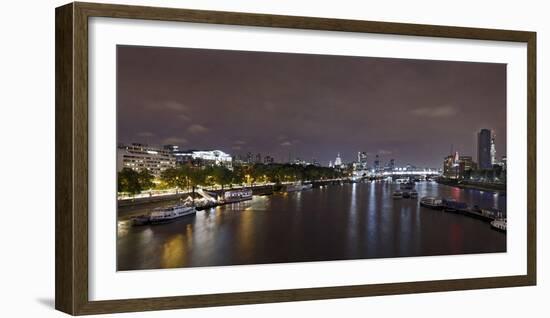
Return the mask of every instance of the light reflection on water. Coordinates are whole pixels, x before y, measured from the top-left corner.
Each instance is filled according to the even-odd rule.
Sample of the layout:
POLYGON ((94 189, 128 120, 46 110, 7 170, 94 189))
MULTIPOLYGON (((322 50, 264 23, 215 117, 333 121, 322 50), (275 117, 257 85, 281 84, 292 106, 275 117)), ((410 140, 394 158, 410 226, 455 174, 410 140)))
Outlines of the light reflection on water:
POLYGON ((177 267, 181 264, 186 263, 187 250, 185 242, 185 237, 181 234, 176 234, 163 243, 161 263, 161 268, 172 268, 177 267))
MULTIPOLYGON (((393 200, 391 196, 398 185, 378 182, 328 186, 299 192, 261 196, 254 196, 253 200, 222 206, 199 212, 192 216, 187 216, 168 224, 132 227, 124 220, 130 215, 143 213, 144 207, 128 211, 117 224, 117 270, 267 263, 292 262, 370 258, 496 252, 506 251, 506 235, 492 230, 487 223, 460 215, 422 208, 416 199, 393 200)), ((495 207, 505 211, 506 196, 493 193, 460 189, 423 181, 415 186, 420 196, 437 196, 448 197, 482 207, 495 207)))

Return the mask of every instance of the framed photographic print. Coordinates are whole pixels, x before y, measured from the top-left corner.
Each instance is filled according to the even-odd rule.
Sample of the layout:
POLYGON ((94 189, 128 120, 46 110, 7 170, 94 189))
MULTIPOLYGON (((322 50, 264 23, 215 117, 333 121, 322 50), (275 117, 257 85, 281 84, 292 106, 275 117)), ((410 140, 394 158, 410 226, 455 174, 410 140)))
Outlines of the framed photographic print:
POLYGON ((318 18, 83 3, 71 3, 56 9, 56 309, 75 315, 290 301, 536 285, 536 34, 532 32, 318 18))

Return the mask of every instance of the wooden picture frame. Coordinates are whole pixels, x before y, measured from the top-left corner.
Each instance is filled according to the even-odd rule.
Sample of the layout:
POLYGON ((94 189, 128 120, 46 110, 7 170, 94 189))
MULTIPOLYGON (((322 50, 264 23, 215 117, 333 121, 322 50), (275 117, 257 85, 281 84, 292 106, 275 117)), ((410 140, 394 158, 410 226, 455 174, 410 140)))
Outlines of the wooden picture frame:
POLYGON ((536 285, 536 33, 532 32, 441 26, 286 16, 228 12, 207 11, 75 2, 56 9, 56 172, 56 218, 55 222, 56 250, 55 306, 58 310, 75 315, 232 305, 385 295, 536 285), (204 23, 298 29, 305 29, 452 38, 520 42, 527 43, 527 97, 528 113, 527 192, 527 275, 365 285, 280 290, 135 299, 120 299, 101 301, 90 301, 88 295, 89 278, 88 273, 88 51, 88 21, 89 17, 103 17, 204 23))

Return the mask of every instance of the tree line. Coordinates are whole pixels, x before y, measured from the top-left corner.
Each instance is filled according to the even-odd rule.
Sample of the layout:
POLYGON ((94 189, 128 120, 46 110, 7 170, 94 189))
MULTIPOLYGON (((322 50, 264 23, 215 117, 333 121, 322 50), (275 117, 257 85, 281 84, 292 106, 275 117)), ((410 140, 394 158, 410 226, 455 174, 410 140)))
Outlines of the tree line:
POLYGON ((154 182, 154 178, 147 170, 137 171, 127 168, 122 169, 118 174, 118 191, 135 194, 145 190, 174 188, 194 190, 199 186, 206 187, 217 185, 223 189, 235 185, 253 185, 259 183, 272 183, 279 184, 285 182, 310 181, 315 180, 332 179, 342 177, 344 174, 336 169, 311 165, 306 166, 286 164, 259 164, 234 166, 232 170, 224 166, 215 166, 197 167, 189 165, 183 165, 163 171, 160 177, 154 182))

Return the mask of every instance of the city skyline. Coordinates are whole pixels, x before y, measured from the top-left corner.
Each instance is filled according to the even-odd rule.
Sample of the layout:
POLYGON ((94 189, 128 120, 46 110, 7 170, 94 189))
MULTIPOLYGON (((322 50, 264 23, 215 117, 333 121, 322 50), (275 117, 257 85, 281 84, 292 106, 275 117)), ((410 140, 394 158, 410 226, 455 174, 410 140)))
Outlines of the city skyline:
MULTIPOLYGON (((315 158, 289 157, 278 160, 270 154, 250 151, 245 153, 232 153, 224 151, 228 155, 235 161, 240 161, 244 163, 260 163, 295 164, 299 162, 301 164, 310 164, 327 167, 334 167, 342 164, 347 165, 360 162, 364 162, 368 165, 369 169, 381 168, 390 168, 405 167, 409 166, 417 168, 441 169, 441 165, 437 167, 419 166, 406 162, 399 161, 399 158, 391 157, 385 158, 379 155, 374 155, 365 151, 358 151, 348 160, 338 152, 335 157, 335 161, 330 159, 328 163, 320 162, 315 158)), ((171 145, 149 144, 141 142, 132 142, 127 144, 119 143, 119 147, 128 147, 134 145, 148 147, 155 149, 167 151, 174 151, 186 153, 201 152, 223 151, 224 150, 216 149, 208 149, 180 148, 176 145, 171 145)), ((475 158, 475 156, 467 153, 460 153, 453 151, 444 158, 445 160, 450 157, 464 157, 475 158)), ((504 155, 500 158, 493 158, 492 165, 499 165, 507 157, 504 155)), ((473 163, 479 164, 479 161, 473 160, 473 163)), ((485 169, 490 169, 490 167, 482 167, 485 169)))
POLYGON ((371 165, 375 155, 379 154, 382 165, 394 158, 402 165, 409 164, 421 167, 440 167, 442 158, 452 150, 477 158, 476 134, 484 127, 496 133, 495 144, 498 159, 506 154, 506 69, 504 64, 437 61, 234 51, 118 46, 118 140, 123 143, 140 142, 151 144, 175 144, 184 149, 218 149, 231 154, 261 153, 283 163, 287 157, 316 160, 325 167, 339 152, 344 162, 353 162, 358 151, 367 151, 371 165))

